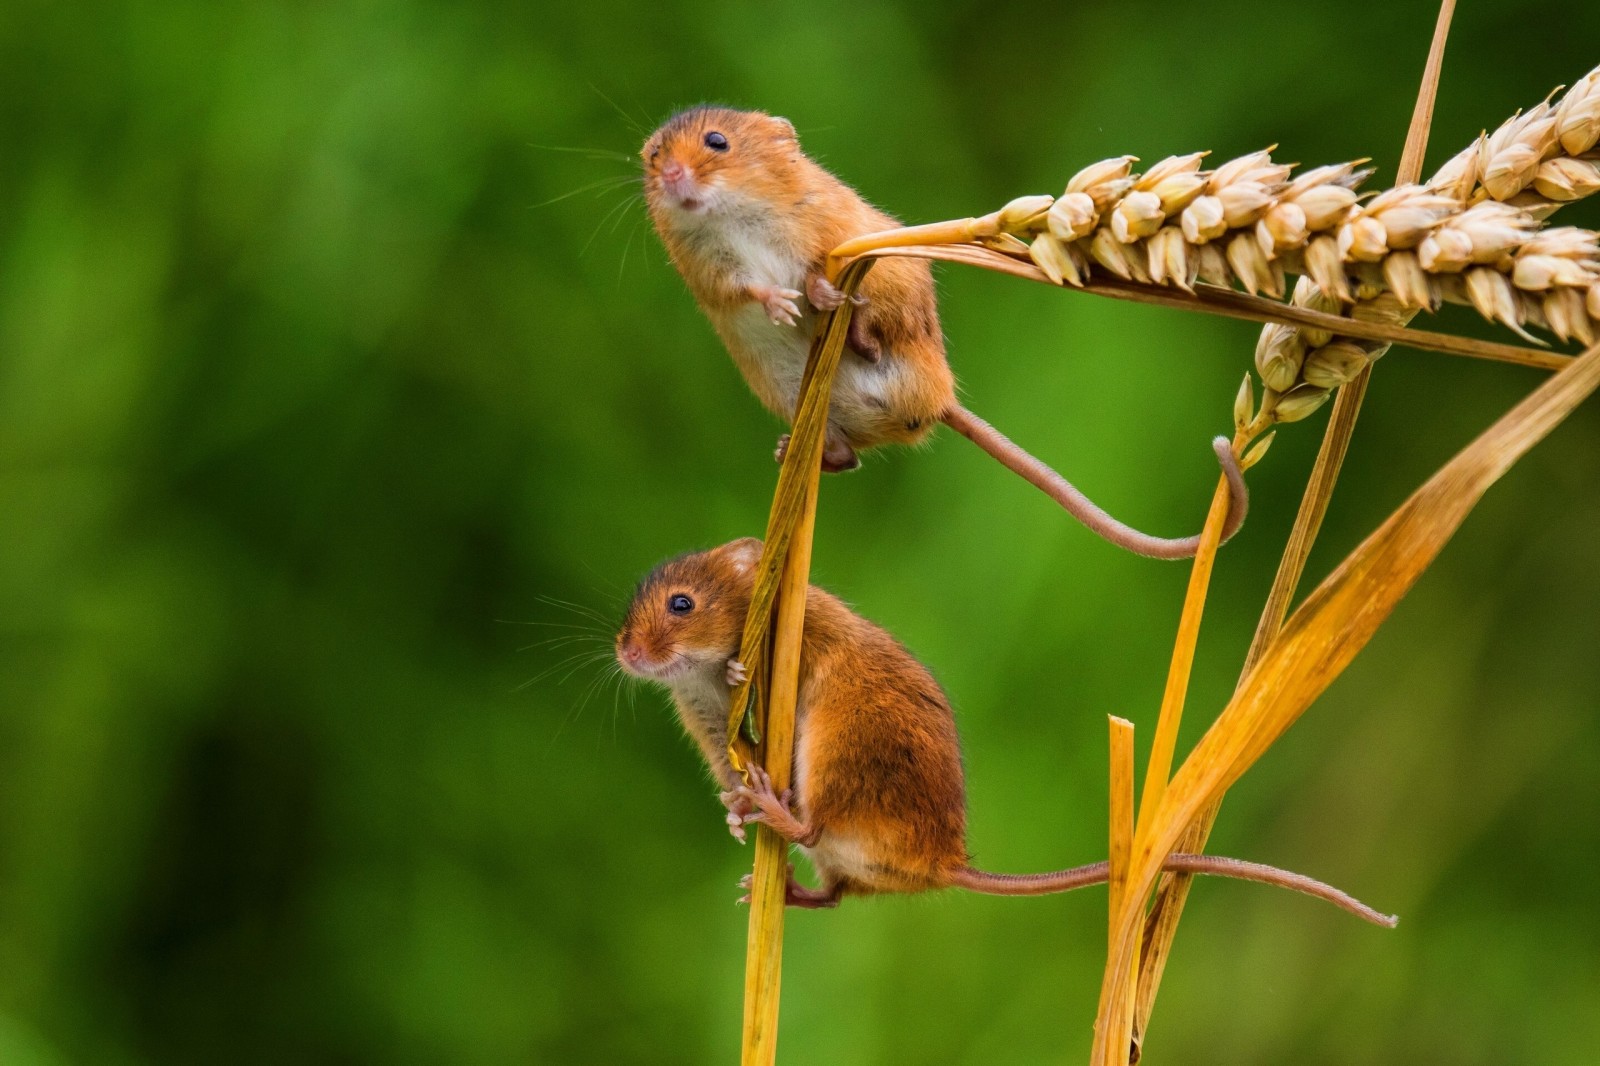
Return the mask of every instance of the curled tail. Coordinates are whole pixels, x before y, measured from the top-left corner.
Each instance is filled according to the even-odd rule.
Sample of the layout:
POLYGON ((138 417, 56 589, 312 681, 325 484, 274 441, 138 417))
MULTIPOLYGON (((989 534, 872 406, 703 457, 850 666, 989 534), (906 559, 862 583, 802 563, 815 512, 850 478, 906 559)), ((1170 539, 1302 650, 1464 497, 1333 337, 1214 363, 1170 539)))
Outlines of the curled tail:
MULTIPOLYGON (((1194 557, 1199 547, 1199 535, 1182 538, 1160 538, 1143 533, 1115 519, 1052 469, 1017 445, 984 420, 957 403, 942 417, 942 421, 972 441, 994 458, 1048 495, 1084 525, 1107 541, 1137 554, 1160 559, 1178 559, 1194 557)), ((1219 436, 1212 442, 1230 489, 1230 510, 1221 536, 1225 543, 1242 524, 1248 510, 1248 493, 1240 469, 1227 439, 1219 436)))
MULTIPOLYGON (((1330 903, 1371 923, 1391 928, 1399 922, 1395 916, 1385 915, 1338 889, 1309 877, 1267 865, 1219 856, 1177 853, 1169 855, 1162 869, 1172 873, 1200 874, 1252 881, 1298 891, 1330 903)), ((1049 873, 1019 875, 990 873, 965 866, 956 871, 950 881, 951 886, 993 895, 1038 895, 1069 891, 1086 886, 1105 882, 1109 876, 1109 862, 1101 862, 1049 873)))

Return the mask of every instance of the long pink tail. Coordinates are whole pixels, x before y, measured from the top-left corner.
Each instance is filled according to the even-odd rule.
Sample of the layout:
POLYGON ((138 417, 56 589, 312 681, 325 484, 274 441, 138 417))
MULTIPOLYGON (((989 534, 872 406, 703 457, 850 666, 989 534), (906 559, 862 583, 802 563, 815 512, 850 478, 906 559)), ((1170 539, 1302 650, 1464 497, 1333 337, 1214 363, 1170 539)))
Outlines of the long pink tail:
MULTIPOLYGON (((1382 914, 1341 890, 1309 877, 1264 864, 1211 855, 1176 853, 1169 856, 1162 869, 1170 872, 1215 876, 1256 882, 1297 891, 1328 902, 1371 923, 1390 928, 1398 923, 1396 916, 1382 914)), ((986 894, 1024 896, 1058 893, 1105 882, 1109 876, 1109 863, 1104 861, 1063 870, 1036 874, 997 874, 962 866, 952 879, 950 885, 986 894)))
MULTIPOLYGON (((1017 445, 984 420, 960 405, 954 405, 941 419, 1008 468, 1044 492, 1088 528, 1104 539, 1137 554, 1160 559, 1192 558, 1198 550, 1200 535, 1181 538, 1159 538, 1139 531, 1115 519, 1054 470, 1017 445)), ((1230 489, 1230 509, 1222 537, 1225 543, 1242 524, 1248 511, 1248 492, 1240 469, 1227 439, 1219 436, 1212 442, 1230 489)))

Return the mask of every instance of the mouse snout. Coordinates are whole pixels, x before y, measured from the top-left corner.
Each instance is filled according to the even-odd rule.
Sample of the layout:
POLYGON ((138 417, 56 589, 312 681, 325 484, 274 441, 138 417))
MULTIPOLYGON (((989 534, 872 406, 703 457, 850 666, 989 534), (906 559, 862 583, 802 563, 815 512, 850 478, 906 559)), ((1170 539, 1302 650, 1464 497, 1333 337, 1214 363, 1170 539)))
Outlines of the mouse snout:
POLYGON ((616 644, 616 652, 619 662, 623 665, 631 668, 639 666, 645 660, 645 652, 640 643, 629 635, 625 634, 618 637, 616 644))
POLYGON ((660 670, 659 654, 653 651, 646 640, 634 633, 625 633, 618 638, 616 646, 616 656, 619 663, 627 672, 642 678, 654 678, 660 670))
POLYGON ((669 158, 658 170, 660 188, 670 202, 679 209, 692 214, 700 212, 705 206, 705 191, 697 180, 693 170, 686 164, 675 158, 669 158))

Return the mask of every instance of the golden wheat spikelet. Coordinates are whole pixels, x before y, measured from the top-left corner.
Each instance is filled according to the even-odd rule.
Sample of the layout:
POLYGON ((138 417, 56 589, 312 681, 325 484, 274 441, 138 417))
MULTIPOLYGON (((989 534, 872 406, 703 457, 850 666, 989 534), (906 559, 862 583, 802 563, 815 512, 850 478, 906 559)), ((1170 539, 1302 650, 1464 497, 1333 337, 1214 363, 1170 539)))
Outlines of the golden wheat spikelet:
MULTIPOLYGON (((979 243, 1019 258, 1025 255, 1056 284, 1080 287, 1097 271, 1126 281, 1192 290, 1196 280, 1278 298, 1284 295, 1290 275, 1300 275, 1290 300, 1297 306, 1400 326, 1445 302, 1463 303, 1530 340, 1529 326, 1590 344, 1600 333, 1600 235, 1575 227, 1545 228, 1545 221, 1560 205, 1600 191, 1600 73, 1597 67, 1555 104, 1550 98, 1478 138, 1424 183, 1405 184, 1363 200, 1358 189, 1370 172, 1360 160, 1294 173, 1292 166, 1274 161, 1269 148, 1202 170, 1203 152, 1168 157, 1137 174, 1131 155, 1095 162, 1072 177, 1060 198, 1021 197, 998 212, 979 243)), ((1387 349, 1387 344, 1334 336, 1330 331, 1267 326, 1257 347, 1257 365, 1265 387, 1255 426, 1304 418, 1387 349)))

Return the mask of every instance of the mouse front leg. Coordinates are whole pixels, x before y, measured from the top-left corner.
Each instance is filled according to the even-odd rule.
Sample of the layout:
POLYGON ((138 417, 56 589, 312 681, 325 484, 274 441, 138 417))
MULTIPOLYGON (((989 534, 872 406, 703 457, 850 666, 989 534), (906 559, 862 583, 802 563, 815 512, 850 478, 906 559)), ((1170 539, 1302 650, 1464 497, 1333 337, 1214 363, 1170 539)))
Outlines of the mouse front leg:
POLYGON ((775 325, 798 326, 802 312, 797 301, 804 295, 797 290, 771 285, 749 285, 746 291, 751 299, 761 304, 771 322, 775 325))
MULTIPOLYGON (((877 363, 882 357, 881 344, 868 332, 864 316, 857 314, 852 316, 848 329, 847 345, 868 362, 877 363)), ((823 311, 832 311, 843 305, 846 296, 821 273, 811 275, 807 282, 807 297, 813 306, 823 311)), ((867 306, 868 298, 859 294, 850 298, 857 309, 867 306)))
MULTIPOLYGON (((737 779, 733 777, 736 787, 719 792, 718 798, 727 811, 726 820, 730 834, 741 844, 748 842, 744 826, 746 816, 756 810, 753 801, 737 789, 737 779)), ((730 657, 725 666, 725 681, 729 688, 735 688, 748 681, 748 669, 739 659, 730 657)))
POLYGON ((727 811, 726 821, 730 834, 741 844, 747 843, 745 820, 755 809, 754 801, 735 788, 719 792, 718 798, 727 811))
POLYGON ((776 795, 769 776, 761 766, 751 765, 748 769, 750 785, 740 786, 733 791, 749 799, 757 809, 743 816, 744 824, 763 823, 786 839, 805 847, 813 846, 821 838, 821 829, 796 818, 789 806, 794 790, 786 789, 782 796, 776 795))

